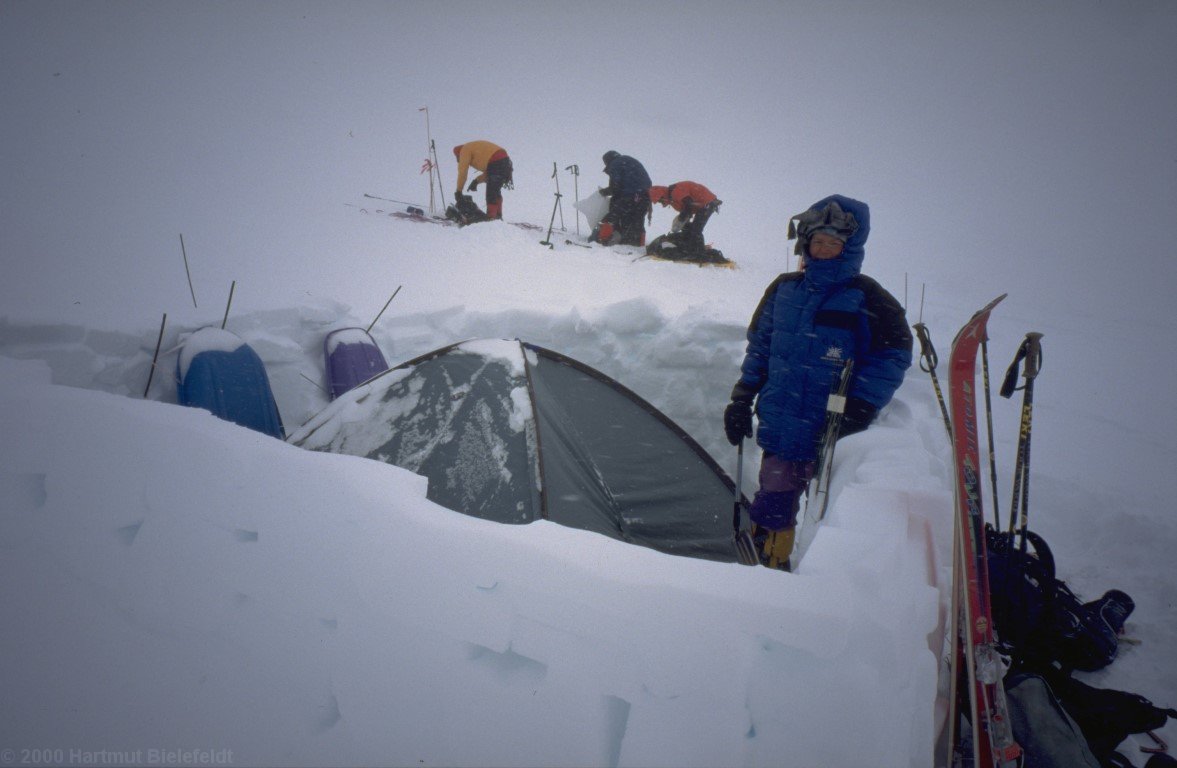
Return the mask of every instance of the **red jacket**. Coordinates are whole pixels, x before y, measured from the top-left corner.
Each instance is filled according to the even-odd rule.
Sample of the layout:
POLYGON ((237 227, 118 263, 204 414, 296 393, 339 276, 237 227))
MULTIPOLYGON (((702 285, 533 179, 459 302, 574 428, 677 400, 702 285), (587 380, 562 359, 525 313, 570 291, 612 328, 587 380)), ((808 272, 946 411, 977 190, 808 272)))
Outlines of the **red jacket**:
POLYGON ((716 195, 703 185, 692 181, 680 181, 666 187, 652 186, 649 191, 651 202, 669 205, 679 212, 688 214, 696 212, 717 199, 716 195))

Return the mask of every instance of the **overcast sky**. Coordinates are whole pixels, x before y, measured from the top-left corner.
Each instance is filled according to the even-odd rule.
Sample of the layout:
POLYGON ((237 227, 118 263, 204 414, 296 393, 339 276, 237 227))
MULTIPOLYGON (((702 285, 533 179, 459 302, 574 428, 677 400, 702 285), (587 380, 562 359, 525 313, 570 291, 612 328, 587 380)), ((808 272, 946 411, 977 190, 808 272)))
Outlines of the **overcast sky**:
MULTIPOLYGON (((1010 290, 1010 309, 1035 324, 1055 307, 1085 303, 1092 323, 1114 321, 1171 337, 1177 329, 1170 309, 1177 268, 1169 227, 1177 204, 1177 2, 795 2, 785 3, 335 2, 69 3, 1 1, 0 6, 0 259, 6 274, 0 297, 8 307, 52 297, 62 281, 76 280, 117 295, 118 262, 172 270, 177 232, 199 240, 203 221, 216 221, 219 240, 201 243, 203 259, 231 258, 236 275, 321 266, 340 238, 328 220, 367 192, 419 202, 429 194, 420 169, 426 147, 425 105, 450 195, 455 171, 450 146, 477 137, 506 145, 515 161, 517 187, 506 200, 507 217, 546 223, 552 209, 555 162, 565 195, 604 184, 599 156, 611 148, 643 160, 657 184, 690 179, 708 184, 726 203, 707 233, 746 269, 784 270, 786 218, 833 191, 870 203, 873 227, 865 268, 900 294, 904 278, 927 287, 932 318, 946 296, 977 303, 1010 290), (286 218, 283 241, 256 242, 256 216, 286 218), (562 169, 575 162, 583 174, 576 181, 562 169)), ((1140 362, 1116 350, 1094 353, 1114 369, 1140 369, 1140 362)), ((1174 374, 1174 362, 1151 357, 1158 374, 1174 374)))

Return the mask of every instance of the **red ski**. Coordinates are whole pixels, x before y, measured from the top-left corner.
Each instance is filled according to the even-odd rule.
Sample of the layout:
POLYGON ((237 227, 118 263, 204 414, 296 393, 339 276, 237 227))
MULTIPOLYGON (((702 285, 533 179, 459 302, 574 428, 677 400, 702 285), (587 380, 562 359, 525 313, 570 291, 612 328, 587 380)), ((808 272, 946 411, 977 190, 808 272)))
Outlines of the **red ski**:
POLYGON ((949 389, 955 475, 954 479, 955 515, 952 626, 953 647, 949 720, 949 741, 954 765, 970 764, 976 768, 1002 768, 1016 765, 1021 750, 1012 735, 1002 680, 1002 665, 996 651, 990 606, 981 489, 975 385, 978 347, 985 337, 989 313, 1006 295, 1001 295, 975 314, 953 340, 950 358, 949 389), (971 754, 965 754, 961 717, 967 717, 972 727, 971 754))

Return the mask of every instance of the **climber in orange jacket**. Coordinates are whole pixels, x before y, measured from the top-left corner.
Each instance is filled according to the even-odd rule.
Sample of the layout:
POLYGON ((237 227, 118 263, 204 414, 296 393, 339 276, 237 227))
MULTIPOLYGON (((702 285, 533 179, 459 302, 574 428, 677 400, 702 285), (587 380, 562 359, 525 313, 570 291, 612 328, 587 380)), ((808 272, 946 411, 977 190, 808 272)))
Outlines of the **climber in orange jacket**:
POLYGON ((469 197, 462 193, 470 167, 480 172, 471 182, 467 191, 475 192, 479 184, 486 182, 486 219, 502 219, 502 198, 501 191, 503 187, 513 188, 513 167, 507 152, 496 144, 483 140, 477 140, 454 146, 453 151, 458 163, 458 173, 455 197, 460 210, 464 199, 469 197))
POLYGON ((692 181, 681 181, 667 186, 650 186, 649 193, 651 203, 659 203, 664 207, 669 206, 678 212, 671 228, 672 233, 681 232, 682 246, 702 251, 705 247, 702 231, 710 217, 722 203, 713 192, 703 185, 692 181))

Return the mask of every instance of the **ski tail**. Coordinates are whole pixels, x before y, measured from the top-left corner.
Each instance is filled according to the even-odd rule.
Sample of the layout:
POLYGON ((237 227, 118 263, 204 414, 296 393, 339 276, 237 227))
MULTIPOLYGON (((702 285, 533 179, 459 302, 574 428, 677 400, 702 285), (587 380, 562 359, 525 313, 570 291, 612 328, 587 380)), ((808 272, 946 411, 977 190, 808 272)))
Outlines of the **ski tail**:
POLYGON ((828 398, 826 408, 826 423, 818 442, 817 463, 813 476, 806 490, 806 500, 802 523, 790 558, 792 567, 796 569, 812 541, 828 507, 834 451, 841 429, 841 423, 853 370, 853 358, 844 361, 838 378, 828 398))

